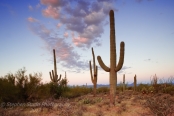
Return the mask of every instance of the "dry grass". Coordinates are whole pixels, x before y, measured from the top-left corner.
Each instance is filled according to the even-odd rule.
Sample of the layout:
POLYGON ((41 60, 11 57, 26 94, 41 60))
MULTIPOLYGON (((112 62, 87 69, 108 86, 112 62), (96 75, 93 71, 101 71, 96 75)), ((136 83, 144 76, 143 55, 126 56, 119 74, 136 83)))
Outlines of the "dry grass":
POLYGON ((70 99, 66 99, 62 98, 58 100, 54 100, 53 103, 55 104, 51 108, 47 107, 42 107, 44 108, 38 107, 33 108, 29 107, 25 107, 25 108, 21 107, 17 107, 5 109, 0 108, 0 116, 12 116, 10 115, 17 116, 68 116, 150 116, 157 115, 161 116, 166 115, 164 116, 169 116, 169 114, 173 115, 172 112, 172 108, 174 109, 173 105, 174 103, 174 96, 173 96, 166 94, 142 95, 144 94, 138 93, 133 93, 133 91, 124 91, 126 92, 117 94, 116 99, 116 104, 114 107, 110 107, 109 102, 109 96, 107 95, 99 94, 95 97, 91 94, 86 95, 75 98, 70 99), (158 113, 161 112, 163 113, 158 113))
POLYGON ((149 108, 150 109, 152 114, 159 116, 165 116, 172 115, 174 112, 174 99, 168 94, 163 94, 163 95, 150 98, 147 98, 146 102, 145 102, 144 106, 149 108))

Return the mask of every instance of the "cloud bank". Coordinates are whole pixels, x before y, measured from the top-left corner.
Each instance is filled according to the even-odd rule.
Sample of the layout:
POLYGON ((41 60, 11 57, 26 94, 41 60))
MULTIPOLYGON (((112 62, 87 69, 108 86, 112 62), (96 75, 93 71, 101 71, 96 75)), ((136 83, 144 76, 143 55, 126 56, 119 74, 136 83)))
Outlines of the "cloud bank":
MULTIPOLYGON (((39 2, 40 7, 44 8, 41 13, 45 18, 49 18, 58 22, 55 26, 58 32, 60 30, 64 30, 63 35, 62 33, 63 37, 58 35, 55 30, 50 29, 43 23, 37 19, 30 17, 28 18, 29 26, 29 27, 33 33, 40 37, 46 44, 47 49, 52 52, 52 48, 56 50, 57 61, 62 61, 60 62, 63 67, 76 69, 76 72, 80 72, 81 68, 83 70, 89 69, 88 61, 84 61, 80 55, 76 52, 75 53, 75 49, 88 49, 93 45, 100 46, 101 44, 101 40, 100 38, 104 32, 104 27, 107 23, 106 18, 110 17, 109 16, 109 12, 112 8, 114 11, 118 11, 118 9, 114 8, 113 3, 114 5, 114 0, 75 0, 40 0, 40 4, 39 2), (68 44, 67 40, 68 39, 73 42, 68 44)), ((31 10, 34 8, 30 5, 29 8, 31 10)))

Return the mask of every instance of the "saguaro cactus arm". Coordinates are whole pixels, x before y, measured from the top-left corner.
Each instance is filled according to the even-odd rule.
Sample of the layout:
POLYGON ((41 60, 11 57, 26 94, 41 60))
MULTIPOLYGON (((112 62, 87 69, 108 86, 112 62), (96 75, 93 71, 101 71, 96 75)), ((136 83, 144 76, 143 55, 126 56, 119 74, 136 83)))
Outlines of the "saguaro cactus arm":
POLYGON ((103 69, 104 70, 107 72, 110 72, 110 68, 105 65, 102 60, 100 56, 97 56, 97 61, 98 59, 99 64, 103 69))
POLYGON ((93 84, 97 82, 97 72, 98 68, 95 63, 95 55, 92 47, 93 62, 94 75, 93 76, 92 70, 91 61, 89 61, 90 72, 91 76, 91 80, 93 84))
POLYGON ((51 72, 49 72, 51 81, 53 80, 53 78, 51 72))
POLYGON ((125 46, 124 42, 121 42, 120 45, 120 56, 119 61, 115 69, 116 72, 120 70, 122 68, 124 60, 124 46, 125 46))
POLYGON ((98 68, 97 65, 95 69, 96 69, 96 70, 93 77, 91 62, 92 61, 89 61, 89 65, 90 69, 91 79, 92 83, 93 83, 97 82, 97 78, 98 68), (95 79, 95 77, 96 77, 96 78, 95 79))
POLYGON ((57 77, 57 82, 61 80, 61 73, 58 79, 58 74, 57 77))
POLYGON ((95 76, 96 74, 96 68, 95 59, 95 55, 93 49, 92 47, 92 49, 93 61, 94 74, 95 76))
POLYGON ((90 69, 91 79, 92 83, 94 83, 93 77, 94 79, 92 72, 92 70, 91 61, 89 61, 89 65, 90 69))
MULTIPOLYGON (((98 73, 98 66, 96 66, 96 73, 97 74, 93 75, 97 77, 98 73)), ((95 78, 96 83, 97 82, 97 78, 95 78)))
POLYGON ((54 83, 55 81, 55 75, 53 69, 52 72, 52 79, 51 79, 54 83))

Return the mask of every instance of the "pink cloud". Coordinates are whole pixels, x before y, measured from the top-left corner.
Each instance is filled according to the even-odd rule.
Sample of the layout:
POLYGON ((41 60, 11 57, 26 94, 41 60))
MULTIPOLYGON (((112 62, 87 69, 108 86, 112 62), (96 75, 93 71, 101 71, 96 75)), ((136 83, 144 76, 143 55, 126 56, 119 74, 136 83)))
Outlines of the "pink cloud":
POLYGON ((59 23, 57 24, 57 28, 60 28, 62 25, 63 24, 59 23))
POLYGON ((76 46, 80 46, 88 42, 88 39, 83 37, 77 37, 75 38, 74 36, 72 40, 73 42, 76 46))
POLYGON ((59 64, 66 68, 70 68, 74 70, 75 72, 79 72, 79 71, 88 69, 89 68, 88 63, 88 61, 85 62, 81 60, 81 56, 76 52, 72 44, 73 43, 67 43, 65 39, 60 37, 56 36, 58 34, 54 32, 46 27, 45 26, 45 25, 38 21, 33 23, 30 22, 29 25, 30 30, 39 37, 45 42, 45 48, 50 52, 52 56, 52 49, 54 49, 56 50, 57 62, 61 63, 59 64))
POLYGON ((30 8, 28 9, 32 11, 33 9, 34 8, 30 5, 27 7, 30 8))
POLYGON ((97 24, 102 22, 105 16, 105 14, 104 13, 100 11, 101 12, 93 12, 87 15, 84 19, 84 21, 88 24, 97 24))
POLYGON ((69 35, 66 31, 64 34, 65 39, 66 37, 67 39, 69 35))
POLYGON ((31 17, 30 16, 27 20, 30 22, 37 22, 38 20, 31 17))
POLYGON ((58 0, 41 0, 41 3, 44 4, 49 5, 49 4, 53 5, 54 4, 58 4, 58 0))
POLYGON ((59 17, 59 9, 55 7, 49 6, 48 5, 47 9, 46 9, 42 11, 43 15, 47 17, 51 17, 55 19, 58 19, 59 17))
POLYGON ((56 6, 64 6, 65 5, 67 1, 63 0, 41 0, 41 3, 45 5, 50 5, 55 7, 56 6))

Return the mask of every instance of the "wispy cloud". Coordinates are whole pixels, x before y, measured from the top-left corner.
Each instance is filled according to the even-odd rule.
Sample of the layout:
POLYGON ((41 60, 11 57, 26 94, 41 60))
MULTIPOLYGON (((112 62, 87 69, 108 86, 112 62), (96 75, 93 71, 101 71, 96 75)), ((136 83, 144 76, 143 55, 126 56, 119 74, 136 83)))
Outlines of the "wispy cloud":
POLYGON ((46 44, 46 48, 50 51, 52 51, 52 49, 56 49, 56 55, 58 60, 62 66, 68 68, 68 69, 73 68, 75 72, 80 72, 80 70, 84 70, 89 69, 89 63, 88 61, 84 61, 80 55, 76 52, 75 53, 75 48, 78 49, 78 48, 84 50, 89 48, 93 45, 94 46, 101 46, 101 41, 100 36, 101 38, 102 33, 104 33, 104 26, 109 23, 106 20, 106 16, 108 19, 109 15, 109 11, 112 9, 116 11, 118 11, 119 10, 114 7, 114 0, 97 0, 93 1, 81 0, 71 0, 73 1, 67 0, 40 0, 40 5, 46 6, 41 12, 44 17, 55 19, 56 22, 57 20, 57 25, 55 25, 55 26, 57 30, 49 29, 44 25, 36 19, 31 17, 28 18, 30 28, 32 32, 38 36, 43 39, 46 44), (64 30, 62 37, 55 32, 59 30, 64 30), (67 43, 66 39, 71 39, 69 40, 73 43, 67 43))
POLYGON ((144 61, 151 61, 150 57, 149 59, 145 59, 144 61))
POLYGON ((28 9, 32 11, 33 9, 34 8, 30 5, 27 7, 30 8, 28 9))
POLYGON ((41 0, 41 4, 46 6, 46 8, 42 11, 43 15, 43 16, 48 17, 55 19, 68 30, 75 34, 72 38, 71 38, 76 46, 82 48, 89 48, 92 44, 97 45, 101 45, 99 38, 104 31, 104 24, 106 24, 106 20, 105 20, 108 15, 110 10, 112 9, 116 11, 119 11, 113 6, 114 0, 98 0, 94 1, 80 0, 71 0, 73 1, 65 0, 41 0))
POLYGON ((47 28, 37 20, 38 21, 33 21, 37 19, 34 19, 30 17, 31 18, 28 18, 29 23, 29 27, 32 32, 38 36, 46 43, 46 47, 50 52, 52 55, 52 49, 55 49, 56 51, 56 55, 58 60, 56 61, 58 62, 64 67, 69 69, 70 68, 76 69, 75 70, 76 72, 80 72, 80 70, 85 70, 89 67, 88 66, 87 62, 83 61, 80 61, 81 56, 76 52, 74 51, 74 47, 70 44, 66 42, 64 38, 61 38, 57 36, 57 35, 47 28))
POLYGON ((120 74, 124 74, 122 73, 127 74, 126 71, 126 70, 131 68, 132 67, 123 66, 121 70, 117 72, 120 74))
POLYGON ((34 6, 35 5, 29 5, 28 8, 30 11, 34 11, 38 10, 41 6, 39 2, 38 4, 34 6))
POLYGON ((42 12, 45 17, 51 17, 55 19, 58 19, 59 17, 59 8, 50 6, 49 6, 44 10, 42 12))
MULTIPOLYGON (((137 3, 140 3, 144 0, 135 0, 137 3)), ((154 0, 146 0, 150 2, 154 0)))
POLYGON ((158 63, 158 61, 153 61, 153 60, 149 58, 150 59, 146 59, 143 61, 153 63, 158 63))
POLYGON ((30 17, 27 19, 29 22, 37 22, 38 20, 34 18, 30 17))

